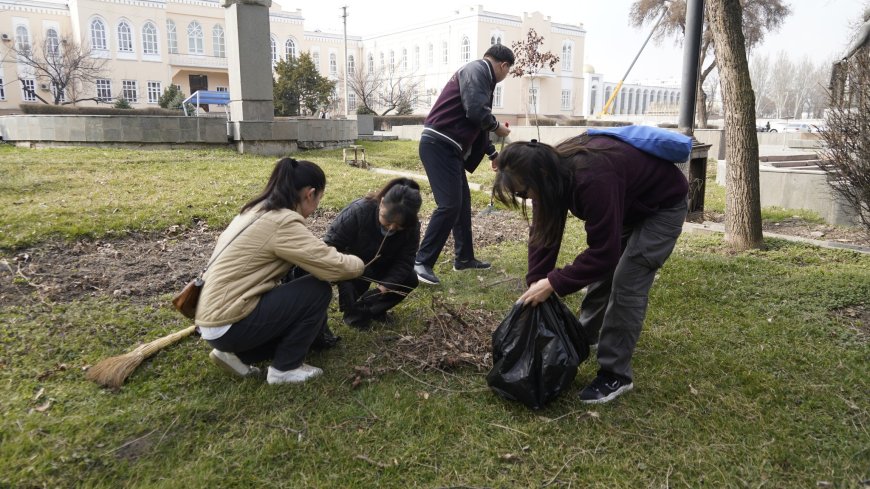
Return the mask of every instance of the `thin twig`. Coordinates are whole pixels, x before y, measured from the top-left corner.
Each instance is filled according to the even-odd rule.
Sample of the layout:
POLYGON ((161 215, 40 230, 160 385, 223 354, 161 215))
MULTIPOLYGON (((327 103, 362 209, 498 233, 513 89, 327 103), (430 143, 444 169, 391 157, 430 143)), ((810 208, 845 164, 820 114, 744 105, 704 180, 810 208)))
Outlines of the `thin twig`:
POLYGON ((362 454, 358 454, 355 458, 384 469, 392 467, 393 465, 386 463, 376 461, 362 454))
POLYGON ((526 433, 522 431, 506 426, 495 423, 487 423, 492 426, 493 426, 507 430, 516 432, 528 437, 529 435, 526 433))
POLYGON ((519 279, 519 277, 507 277, 507 278, 500 280, 487 284, 482 285, 482 288, 487 288, 504 283, 519 279))
POLYGON ((541 487, 546 487, 552 484, 565 468, 582 452, 578 452, 571 456, 548 482, 544 483, 541 487))
POLYGON ((146 438, 151 435, 157 431, 157 429, 155 429, 140 437, 133 440, 129 441, 114 449, 108 451, 103 454, 104 456, 113 453, 126 447, 130 445, 146 438))
POLYGON ((407 376, 416 381, 431 388, 453 393, 466 393, 479 392, 483 389, 465 390, 459 390, 446 388, 435 385, 422 380, 405 371, 401 366, 398 370, 407 376))
POLYGON ((165 437, 168 432, 172 427, 178 420, 180 416, 176 416, 174 419, 163 433, 157 443, 156 443, 154 448, 156 449, 160 444, 165 437))

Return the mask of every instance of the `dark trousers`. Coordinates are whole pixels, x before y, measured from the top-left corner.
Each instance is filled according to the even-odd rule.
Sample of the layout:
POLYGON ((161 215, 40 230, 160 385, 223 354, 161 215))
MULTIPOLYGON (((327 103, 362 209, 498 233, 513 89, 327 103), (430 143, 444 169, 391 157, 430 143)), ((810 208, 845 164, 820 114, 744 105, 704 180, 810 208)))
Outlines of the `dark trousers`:
POLYGON ((462 157, 458 148, 424 135, 419 143, 419 155, 427 175, 437 206, 431 217, 423 237, 415 260, 430 267, 434 266, 451 232, 453 233, 455 248, 455 259, 465 261, 474 258, 471 223, 471 198, 462 157))
MULTIPOLYGON (((367 327, 373 318, 383 317, 387 311, 391 309, 401 302, 411 292, 418 286, 418 280, 416 274, 412 273, 396 284, 384 284, 390 291, 383 293, 377 288, 370 289, 372 284, 368 281, 360 279, 346 281, 338 283, 339 301, 339 306, 344 315, 345 321, 356 326, 367 327), (392 292, 394 290, 402 293, 392 292)), ((370 277, 377 282, 379 277, 370 277)))
POLYGON ((218 350, 235 353, 243 362, 250 364, 272 359, 272 367, 283 372, 300 367, 314 340, 326 325, 328 308, 332 295, 331 285, 309 275, 281 285, 263 295, 258 304, 251 314, 236 323, 222 336, 214 340, 207 340, 210 345, 218 350))
POLYGON ((687 204, 683 202, 672 208, 659 210, 641 222, 623 229, 623 252, 617 266, 612 274, 603 280, 589 285, 581 306, 579 321, 591 342, 598 342, 597 353, 600 373, 618 376, 628 380, 632 379, 631 359, 642 328, 647 309, 649 293, 657 271, 670 255, 680 234, 687 212, 687 204))

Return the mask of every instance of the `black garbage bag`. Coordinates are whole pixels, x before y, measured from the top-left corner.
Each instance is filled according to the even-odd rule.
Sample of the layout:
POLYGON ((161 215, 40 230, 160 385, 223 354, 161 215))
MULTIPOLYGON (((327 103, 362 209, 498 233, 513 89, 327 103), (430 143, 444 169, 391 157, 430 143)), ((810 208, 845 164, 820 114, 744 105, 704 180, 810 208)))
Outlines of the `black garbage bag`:
POLYGON ((516 304, 492 335, 493 349, 493 367, 487 376, 487 384, 497 394, 507 399, 518 401, 533 409, 539 409, 556 397, 573 382, 579 364, 589 356, 589 346, 577 319, 559 298, 554 294, 536 308, 516 304))

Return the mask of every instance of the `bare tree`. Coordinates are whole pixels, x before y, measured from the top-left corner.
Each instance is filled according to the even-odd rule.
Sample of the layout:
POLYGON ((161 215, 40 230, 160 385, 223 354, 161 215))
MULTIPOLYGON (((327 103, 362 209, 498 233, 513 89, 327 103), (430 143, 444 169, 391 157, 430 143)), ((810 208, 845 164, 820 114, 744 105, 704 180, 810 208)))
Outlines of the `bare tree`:
POLYGON ((86 96, 98 79, 104 76, 107 59, 95 56, 90 47, 76 42, 70 35, 59 37, 47 37, 31 45, 20 45, 16 43, 11 49, 17 61, 24 69, 19 71, 19 81, 33 77, 37 82, 49 84, 52 96, 48 101, 33 90, 29 93, 44 103, 57 105, 72 104, 85 100, 97 100, 96 96, 86 96))
POLYGON ((361 62, 348 79, 348 90, 357 96, 357 105, 361 105, 370 112, 386 115, 393 111, 404 112, 418 103, 417 95, 422 85, 422 79, 416 77, 412 74, 399 73, 394 65, 382 65, 371 70, 361 62))
MULTIPOLYGON (((685 30, 686 0, 635 0, 630 10, 630 23, 636 27, 655 22, 666 8, 667 13, 656 36, 657 41, 670 37, 676 37, 678 42, 682 42, 685 30)), ((742 12, 743 36, 746 43, 745 49, 749 51, 763 40, 767 32, 777 29, 791 12, 790 8, 781 0, 741 0, 742 12)), ((707 10, 707 20, 701 43, 701 57, 699 64, 701 71, 697 97, 697 124, 705 128, 707 123, 705 94, 703 88, 705 79, 717 65, 717 58, 713 50, 714 40, 710 30, 709 10, 707 10)))
POLYGON ((761 56, 753 56, 750 61, 749 70, 756 101, 755 110, 757 116, 764 116, 769 115, 769 111, 772 105, 771 93, 771 79, 772 73, 769 65, 770 61, 767 55, 761 56))
MULTIPOLYGON (((514 77, 528 76, 530 80, 530 89, 534 89, 533 93, 532 106, 535 117, 535 125, 538 131, 538 138, 540 141, 540 129, 537 124, 538 115, 537 108, 539 97, 536 90, 535 81, 546 68, 552 71, 555 65, 559 62, 560 58, 551 52, 539 50, 545 38, 538 35, 534 29, 530 27, 525 41, 516 41, 512 43, 512 49, 515 55, 515 63, 511 69, 510 74, 514 77)), ((525 110, 528 119, 528 103, 525 110)))
POLYGON ((755 100, 749 73, 743 24, 744 15, 740 0, 718 0, 706 3, 706 12, 710 28, 715 44, 715 52, 719 67, 725 117, 726 150, 728 157, 726 180, 726 240, 732 248, 739 250, 759 248, 763 245, 760 204, 759 155, 755 124, 755 100))
POLYGON ((794 65, 789 58, 785 51, 780 51, 775 59, 771 79, 770 95, 776 110, 776 117, 781 118, 790 112, 789 108, 793 97, 793 91, 794 65))
POLYGON ((808 109, 809 99, 813 89, 819 81, 817 78, 818 70, 808 56, 804 55, 802 59, 794 65, 794 75, 791 81, 792 82, 791 113, 793 118, 798 119, 802 118, 803 113, 808 109))

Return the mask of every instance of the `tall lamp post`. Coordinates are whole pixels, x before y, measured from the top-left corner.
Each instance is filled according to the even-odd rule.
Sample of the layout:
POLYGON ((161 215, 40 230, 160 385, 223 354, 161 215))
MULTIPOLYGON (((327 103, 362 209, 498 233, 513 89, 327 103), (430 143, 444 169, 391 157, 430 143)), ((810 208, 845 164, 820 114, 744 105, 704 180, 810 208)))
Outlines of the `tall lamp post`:
POLYGON ((344 28, 344 70, 345 74, 344 79, 344 113, 346 117, 349 116, 348 100, 349 96, 348 89, 348 76, 351 76, 348 72, 347 36, 347 5, 342 7, 343 15, 342 13, 344 28))
POLYGON ((704 0, 687 0, 686 27, 683 57, 683 62, 681 88, 681 96, 678 126, 680 132, 689 136, 693 135, 697 89, 699 78, 699 64, 704 12, 704 0))

